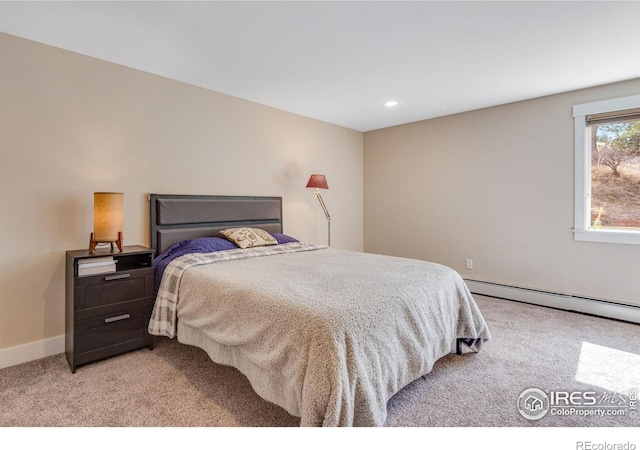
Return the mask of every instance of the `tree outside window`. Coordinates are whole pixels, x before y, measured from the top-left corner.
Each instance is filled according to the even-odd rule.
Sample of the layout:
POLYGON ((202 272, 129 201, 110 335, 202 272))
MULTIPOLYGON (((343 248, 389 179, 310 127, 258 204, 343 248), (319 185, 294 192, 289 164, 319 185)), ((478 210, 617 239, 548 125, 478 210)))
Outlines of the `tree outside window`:
POLYGON ((614 228, 636 228, 640 230, 640 120, 630 120, 624 121, 591 125, 591 225, 593 229, 614 228))

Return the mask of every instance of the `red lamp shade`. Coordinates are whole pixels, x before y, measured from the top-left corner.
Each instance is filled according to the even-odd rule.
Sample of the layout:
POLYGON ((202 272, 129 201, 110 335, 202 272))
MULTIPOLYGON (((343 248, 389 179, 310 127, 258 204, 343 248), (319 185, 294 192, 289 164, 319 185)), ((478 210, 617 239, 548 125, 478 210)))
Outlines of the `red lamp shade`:
POLYGON ((329 189, 328 186, 325 176, 326 175, 318 174, 312 174, 309 179, 308 184, 307 182, 306 188, 327 189, 329 189))

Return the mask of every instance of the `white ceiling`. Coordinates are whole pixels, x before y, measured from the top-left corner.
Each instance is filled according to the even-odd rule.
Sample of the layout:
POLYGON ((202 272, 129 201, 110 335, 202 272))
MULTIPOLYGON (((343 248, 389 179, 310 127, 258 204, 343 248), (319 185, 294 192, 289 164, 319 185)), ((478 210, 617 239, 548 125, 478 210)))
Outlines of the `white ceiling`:
POLYGON ((384 2, 154 2, 0 2, 0 31, 83 54, 361 131, 365 131, 582 88, 640 77, 640 1, 618 2, 607 1, 531 2, 510 1, 384 2), (391 98, 401 103, 388 109, 382 103, 391 98))

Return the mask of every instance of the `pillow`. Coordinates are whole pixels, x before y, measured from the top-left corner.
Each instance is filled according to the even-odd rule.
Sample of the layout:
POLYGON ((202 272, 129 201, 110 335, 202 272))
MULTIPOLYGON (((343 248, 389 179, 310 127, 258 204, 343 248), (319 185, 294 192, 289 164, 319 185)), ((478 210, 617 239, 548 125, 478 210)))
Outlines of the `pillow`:
POLYGON ((154 261, 155 276, 154 285, 155 293, 157 294, 164 271, 170 262, 179 257, 187 254, 196 253, 208 253, 218 251, 230 250, 239 248, 235 244, 225 239, 218 237, 204 237, 180 241, 175 244, 166 251, 158 256, 154 261))
POLYGON ((275 245, 279 243, 275 238, 265 231, 260 229, 247 227, 243 227, 239 228, 231 228, 220 231, 220 234, 241 248, 258 247, 260 246, 275 245))
POLYGON ((281 233, 269 233, 277 240, 278 244, 282 244, 295 242, 299 242, 297 239, 281 233))

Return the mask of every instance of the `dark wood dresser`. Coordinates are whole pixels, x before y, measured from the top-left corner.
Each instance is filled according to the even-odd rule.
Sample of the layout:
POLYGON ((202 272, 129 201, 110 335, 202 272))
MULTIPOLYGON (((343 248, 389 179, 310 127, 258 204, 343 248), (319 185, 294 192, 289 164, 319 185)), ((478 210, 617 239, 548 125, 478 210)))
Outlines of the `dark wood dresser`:
POLYGON ((65 346, 67 360, 74 374, 78 366, 130 351, 145 347, 153 349, 153 337, 146 332, 155 300, 154 293, 154 272, 153 265, 154 251, 143 246, 125 246, 122 252, 99 249, 90 254, 87 250, 66 251, 66 339, 65 346), (110 273, 86 274, 82 273, 103 270, 91 266, 100 265, 92 262, 103 261, 111 257, 115 262, 115 269, 110 264, 110 273))

